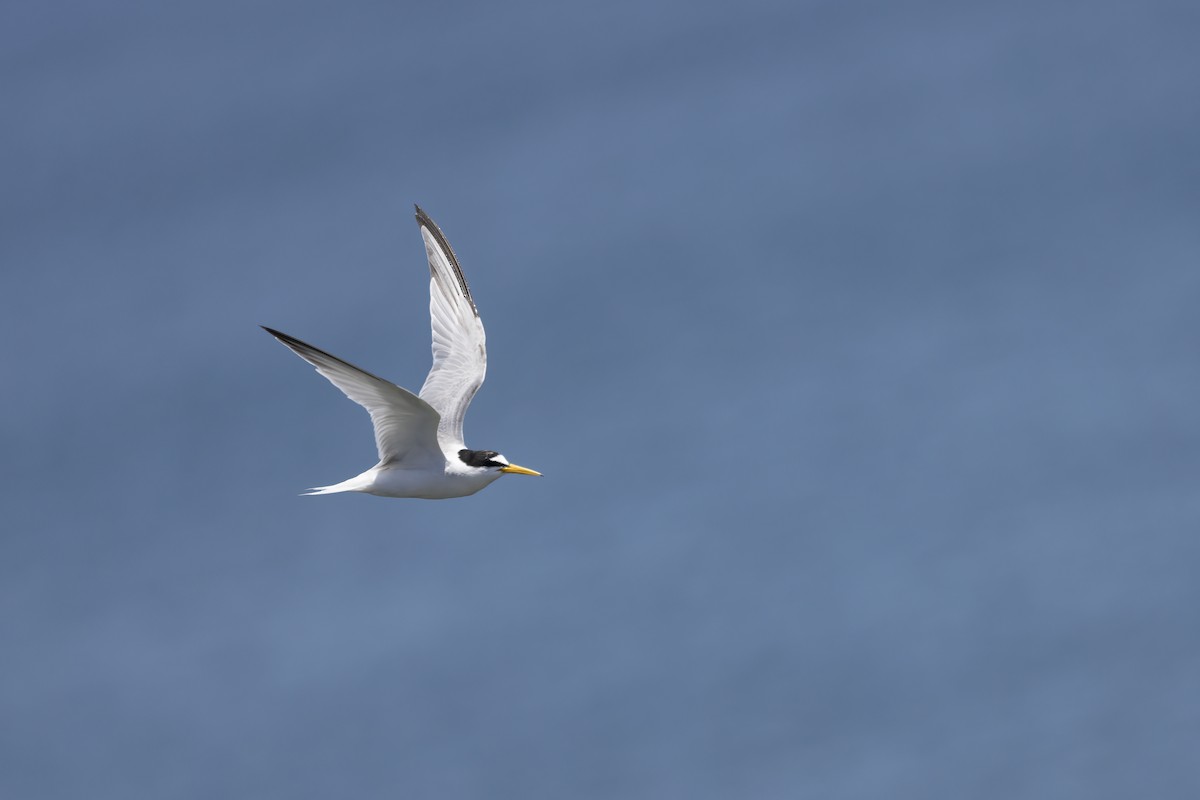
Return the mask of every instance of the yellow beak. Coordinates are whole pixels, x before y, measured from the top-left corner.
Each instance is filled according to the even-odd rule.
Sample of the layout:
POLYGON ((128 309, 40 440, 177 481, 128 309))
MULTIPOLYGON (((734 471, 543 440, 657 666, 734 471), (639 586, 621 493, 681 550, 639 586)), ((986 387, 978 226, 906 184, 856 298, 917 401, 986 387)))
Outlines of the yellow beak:
POLYGON ((501 469, 501 473, 506 473, 526 475, 537 476, 541 476, 541 473, 513 464, 509 464, 501 469))

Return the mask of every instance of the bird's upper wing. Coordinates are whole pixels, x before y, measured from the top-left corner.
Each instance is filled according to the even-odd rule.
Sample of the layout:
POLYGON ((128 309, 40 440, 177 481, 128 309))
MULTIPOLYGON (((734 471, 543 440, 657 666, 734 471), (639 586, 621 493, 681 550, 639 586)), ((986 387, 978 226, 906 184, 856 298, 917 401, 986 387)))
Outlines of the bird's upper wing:
POLYGON ((284 333, 264 327, 265 330, 314 367, 349 398, 367 409, 373 421, 377 447, 381 465, 401 461, 443 463, 443 455, 438 446, 437 433, 439 413, 426 402, 408 391, 284 333))
POLYGON ((473 396, 484 381, 486 366, 485 331, 465 278, 445 235, 418 205, 415 215, 425 244, 431 274, 430 295, 433 365, 419 395, 441 415, 438 437, 444 452, 453 453, 463 448, 463 419, 473 396))

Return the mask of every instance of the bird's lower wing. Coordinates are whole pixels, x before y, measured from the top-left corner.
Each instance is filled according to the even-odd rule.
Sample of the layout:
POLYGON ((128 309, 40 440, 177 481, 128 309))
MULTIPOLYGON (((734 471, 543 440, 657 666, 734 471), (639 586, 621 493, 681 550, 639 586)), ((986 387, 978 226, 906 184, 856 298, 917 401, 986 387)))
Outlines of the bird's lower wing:
POLYGON ((437 434, 440 416, 433 407, 410 392, 289 335, 264 327, 266 331, 311 365, 353 401, 367 409, 373 422, 380 464, 403 461, 427 461, 440 463, 444 457, 438 445, 437 434))

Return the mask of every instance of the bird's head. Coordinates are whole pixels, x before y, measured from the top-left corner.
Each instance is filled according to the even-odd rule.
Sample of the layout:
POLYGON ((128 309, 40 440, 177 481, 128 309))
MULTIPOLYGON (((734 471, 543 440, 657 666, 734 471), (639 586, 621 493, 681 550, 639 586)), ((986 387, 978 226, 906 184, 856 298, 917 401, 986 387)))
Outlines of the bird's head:
POLYGON ((475 451, 467 449, 463 449, 458 452, 460 460, 470 468, 483 470, 500 474, 515 474, 540 476, 541 473, 510 463, 505 457, 496 451, 484 450, 475 451))

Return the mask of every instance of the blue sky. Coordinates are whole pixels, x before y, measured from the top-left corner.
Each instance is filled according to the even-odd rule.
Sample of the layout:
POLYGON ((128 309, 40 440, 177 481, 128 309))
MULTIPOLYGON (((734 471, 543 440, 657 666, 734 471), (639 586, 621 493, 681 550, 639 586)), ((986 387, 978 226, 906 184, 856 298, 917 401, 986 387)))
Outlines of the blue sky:
POLYGON ((3 11, 0 48, 7 112, 0 134, 0 321, 10 381, 0 397, 0 609, 0 795, 16 797, 1007 798, 1195 797, 1197 790, 1200 515, 1200 316, 1196 12, 1183 3, 827 3, 399 4, 78 2, 3 11), (427 276, 411 203, 428 209, 457 250, 488 328, 490 373, 467 418, 466 441, 546 473, 542 480, 506 478, 475 497, 443 502, 296 496, 372 465, 368 417, 256 327, 275 326, 415 390, 429 367, 427 276))

